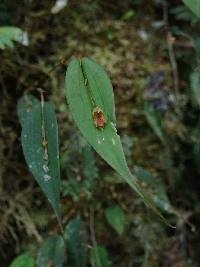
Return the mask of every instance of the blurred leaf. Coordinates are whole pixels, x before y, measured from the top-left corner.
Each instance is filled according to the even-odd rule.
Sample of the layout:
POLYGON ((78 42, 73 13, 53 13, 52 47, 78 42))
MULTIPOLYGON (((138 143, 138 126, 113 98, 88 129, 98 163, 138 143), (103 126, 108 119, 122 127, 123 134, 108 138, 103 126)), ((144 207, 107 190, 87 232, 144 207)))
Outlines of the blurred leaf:
POLYGON ((126 183, 126 182, 123 177, 121 177, 118 173, 114 172, 111 170, 111 172, 106 173, 104 177, 103 175, 103 178, 106 182, 115 184, 126 183))
POLYGON ((10 265, 10 267, 35 267, 35 259, 31 256, 26 254, 22 254, 22 255, 17 256, 12 262, 10 265))
POLYGON ((175 7, 170 9, 170 13, 175 15, 176 19, 179 20, 184 20, 189 22, 193 25, 197 23, 199 19, 191 10, 191 9, 186 6, 182 5, 179 5, 175 7))
POLYGON ((116 205, 111 207, 110 207, 105 210, 105 212, 106 218, 108 222, 116 231, 119 235, 122 235, 124 231, 125 222, 124 213, 120 206, 116 205))
MULTIPOLYGON (((79 180, 76 175, 72 174, 68 174, 68 178, 67 180, 63 180, 61 184, 61 194, 64 196, 69 196, 76 202, 80 200, 80 196, 84 196, 85 198, 90 199, 92 196, 93 190, 95 187, 97 176, 97 169, 95 165, 94 151, 93 150, 89 144, 85 142, 84 146, 80 146, 80 151, 82 156, 82 160, 79 163, 80 167, 82 170, 82 174, 79 180)), ((68 162, 69 165, 71 163, 69 162, 68 162)), ((73 158, 72 160, 71 162, 73 162, 73 158)))
POLYGON ((65 228, 64 232, 64 236, 67 242, 67 247, 69 256, 69 260, 72 266, 78 267, 82 267, 86 266, 87 260, 87 248, 86 231, 85 224, 83 220, 79 217, 76 218, 71 220, 70 221, 65 228))
POLYGON ((192 153, 195 164, 198 172, 200 175, 200 144, 194 144, 193 147, 192 153))
POLYGON ((114 32, 112 28, 110 27, 109 26, 106 30, 106 35, 108 39, 108 40, 112 41, 114 37, 114 32))
POLYGON ((89 146, 88 144, 83 147, 82 152, 84 163, 83 161, 84 167, 84 180, 82 186, 82 190, 84 190, 88 197, 89 198, 90 198, 92 194, 92 190, 95 185, 96 177, 97 179, 97 169, 95 165, 94 154, 94 153, 90 145, 89 146))
POLYGON ((138 178, 142 181, 150 185, 152 185, 151 186, 153 190, 153 198, 158 207, 165 212, 171 213, 175 213, 175 211, 173 207, 171 205, 166 193, 165 188, 160 180, 156 179, 150 172, 140 166, 135 166, 135 173, 138 178))
POLYGON ((104 246, 98 246, 100 245, 93 247, 90 251, 90 259, 92 266, 97 267, 108 267, 109 265, 108 259, 108 255, 106 250, 104 246))
POLYGON ((195 48, 196 52, 198 57, 200 57, 200 37, 198 36, 193 36, 192 38, 195 48))
POLYGON ((135 174, 140 180, 145 182, 149 184, 153 184, 155 181, 155 177, 151 175, 151 173, 142 167, 140 166, 135 166, 134 170, 135 172, 135 174))
POLYGON ((37 260, 37 267, 46 267, 50 266, 55 267, 62 267, 64 263, 65 259, 65 246, 64 241, 62 237, 58 235, 53 235, 46 240, 40 249, 38 253, 37 260))
POLYGON ((119 135, 118 135, 115 127, 114 98, 111 83, 105 71, 97 64, 88 58, 84 58, 80 61, 74 58, 73 58, 68 66, 66 77, 67 96, 68 104, 78 128, 89 143, 105 161, 117 171, 127 182, 143 200, 151 208, 164 220, 165 220, 162 215, 157 209, 153 200, 139 185, 135 176, 132 175, 127 165, 119 135), (96 108, 102 110, 101 119, 105 122, 104 127, 100 128, 96 127, 94 122, 93 113, 96 108))
POLYGON ((58 139, 58 131, 56 117, 51 103, 47 102, 44 103, 43 116, 42 115, 42 109, 41 104, 32 97, 28 97, 36 104, 27 109, 27 103, 25 98, 20 100, 18 107, 18 112, 22 126, 21 141, 24 154, 26 161, 31 172, 42 189, 47 197, 53 208, 56 214, 59 223, 61 223, 61 217, 59 204, 60 186, 60 171, 59 162, 58 139), (42 127, 43 119, 44 121, 44 129, 47 143, 45 147, 43 141, 42 127))
POLYGON ((67 180, 63 180, 61 184, 61 192, 63 196, 68 196, 72 197, 72 198, 74 202, 78 202, 80 199, 81 185, 79 181, 77 181, 76 177, 68 177, 68 179, 67 180))
POLYGON ((187 7, 189 7, 195 15, 197 15, 200 19, 200 1, 198 0, 183 0, 183 1, 187 7))
POLYGON ((200 109, 200 69, 197 69, 191 73, 190 76, 190 88, 192 100, 195 106, 196 104, 200 109))
POLYGON ((127 21, 131 19, 135 14, 135 12, 134 11, 130 9, 131 10, 129 10, 123 14, 123 16, 121 18, 122 20, 127 21))
POLYGON ((64 7, 65 9, 65 5, 66 7, 68 3, 68 0, 56 0, 56 1, 54 5, 51 10, 52 15, 53 14, 56 14, 60 12, 64 7))
POLYGON ((27 33, 23 31, 19 28, 10 26, 3 26, 5 27, 0 27, 0 49, 11 48, 15 47, 14 46, 14 41, 18 42, 24 45, 28 45, 28 37, 27 33))
POLYGON ((95 179, 96 176, 97 178, 97 169, 95 165, 94 155, 93 151, 89 145, 85 145, 82 150, 82 153, 84 161, 85 171, 84 169, 84 174, 87 179, 87 180, 89 179, 93 179, 91 180, 95 179))
POLYGON ((151 127, 158 138, 164 143, 165 141, 164 134, 161 127, 161 120, 159 114, 155 109, 153 105, 149 102, 145 101, 144 104, 144 113, 147 120, 147 121, 151 127))
POLYGON ((158 183, 155 183, 157 184, 153 187, 155 188, 153 196, 155 202, 159 208, 165 212, 172 213, 172 214, 176 214, 175 210, 171 205, 169 200, 166 194, 164 187, 162 186, 158 183))

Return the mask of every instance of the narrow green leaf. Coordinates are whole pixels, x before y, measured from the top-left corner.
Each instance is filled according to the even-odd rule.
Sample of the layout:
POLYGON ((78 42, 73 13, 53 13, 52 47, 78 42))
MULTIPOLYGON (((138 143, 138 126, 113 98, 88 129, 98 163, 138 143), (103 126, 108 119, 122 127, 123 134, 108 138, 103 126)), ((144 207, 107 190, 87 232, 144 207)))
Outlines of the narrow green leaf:
POLYGON ((34 103, 31 107, 31 109, 27 108, 26 104, 27 104, 26 100, 21 100, 18 106, 18 112, 22 126, 21 141, 24 154, 29 169, 40 186, 44 192, 52 206, 56 214, 58 220, 61 225, 61 216, 59 204, 60 186, 60 172, 59 161, 58 138, 58 131, 56 117, 51 103, 47 102, 44 103, 43 112, 42 111, 42 107, 40 103, 31 97, 34 103), (45 132, 45 138, 47 143, 44 144, 43 132, 45 132), (42 126, 44 122, 44 131, 42 131, 42 126))
POLYGON ((124 231, 125 222, 124 213, 120 206, 116 205, 113 206, 108 208, 105 211, 106 218, 108 222, 116 231, 119 235, 122 235, 124 231))
POLYGON ((159 114, 155 109, 151 103, 147 102, 145 102, 144 105, 144 113, 147 120, 147 121, 158 138, 159 138, 164 144, 165 140, 162 128, 161 127, 161 120, 159 114))
POLYGON ((108 267, 109 265, 108 255, 107 251, 104 246, 98 246, 100 245, 93 247, 90 251, 90 259, 92 266, 99 267, 108 267))
POLYGON ((64 241, 62 237, 58 235, 53 235, 47 239, 40 249, 38 253, 37 260, 37 267, 45 267, 49 266, 56 267, 62 267, 64 263, 65 259, 65 246, 64 241))
POLYGON ((114 169, 118 172, 143 200, 151 208, 164 219, 161 213, 157 209, 153 200, 139 185, 135 176, 132 175, 127 165, 120 138, 115 127, 114 100, 111 83, 105 71, 98 65, 94 62, 86 58, 82 59, 82 61, 73 58, 69 64, 66 76, 67 98, 70 110, 79 129, 88 142, 105 161, 114 169), (105 124, 104 127, 98 128, 95 125, 93 117, 93 112, 96 107, 100 108, 102 111, 105 124))
POLYGON ((72 266, 78 267, 82 267, 86 266, 87 260, 87 248, 86 233, 85 224, 83 220, 79 217, 78 217, 74 219, 73 219, 69 222, 65 228, 64 232, 64 236, 67 242, 67 246, 69 258, 69 262, 70 262, 72 266))
POLYGON ((35 259, 31 256, 26 254, 22 254, 22 255, 17 256, 10 265, 10 267, 35 267, 35 259))
POLYGON ((191 9, 193 13, 199 17, 200 19, 200 1, 198 0, 183 0, 183 1, 187 7, 191 9))

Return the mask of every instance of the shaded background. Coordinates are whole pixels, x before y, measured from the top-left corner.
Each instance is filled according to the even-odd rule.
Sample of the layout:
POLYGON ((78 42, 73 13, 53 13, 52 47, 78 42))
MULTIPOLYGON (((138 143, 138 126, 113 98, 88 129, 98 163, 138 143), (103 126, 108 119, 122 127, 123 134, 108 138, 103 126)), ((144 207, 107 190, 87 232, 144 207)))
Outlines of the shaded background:
POLYGON ((199 111, 198 100, 191 88, 190 77, 198 63, 199 42, 198 44, 199 24, 198 19, 179 1, 160 1, 128 0, 124 1, 104 0, 79 1, 69 0, 61 10, 56 10, 55 1, 4 0, 0 1, 0 26, 12 25, 19 27, 28 34, 28 45, 15 43, 14 47, 0 50, 0 165, 0 257, 2 266, 8 266, 15 256, 26 250, 34 255, 42 241, 50 234, 58 230, 56 220, 48 203, 40 189, 29 172, 23 156, 20 140, 20 126, 17 114, 17 100, 26 92, 30 90, 38 98, 37 87, 45 89, 45 98, 53 102, 57 116, 59 128, 62 185, 61 190, 61 204, 64 224, 79 213, 85 221, 88 228, 88 245, 92 244, 89 224, 91 205, 94 209, 96 238, 107 250, 111 266, 125 267, 138 266, 152 267, 163 266, 169 267, 200 266, 199 224, 200 202, 198 197, 200 189, 199 111), (118 131, 122 139, 127 160, 131 170, 139 175, 142 186, 154 194, 161 209, 170 222, 178 227, 174 230, 169 228, 154 215, 131 190, 93 151, 86 143, 75 126, 65 100, 65 65, 73 55, 80 57, 85 56, 90 57, 103 66, 110 75, 114 89, 118 131), (125 225, 123 235, 118 235, 110 226, 105 217, 105 209, 116 204, 123 209, 125 216, 125 225))

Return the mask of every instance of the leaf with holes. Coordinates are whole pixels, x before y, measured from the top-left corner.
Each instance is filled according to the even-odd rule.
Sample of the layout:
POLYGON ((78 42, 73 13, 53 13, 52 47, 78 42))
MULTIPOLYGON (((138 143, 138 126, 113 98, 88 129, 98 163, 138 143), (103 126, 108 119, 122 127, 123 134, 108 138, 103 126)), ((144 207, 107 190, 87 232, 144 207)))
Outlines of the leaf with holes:
POLYGON ((69 108, 79 129, 88 142, 105 161, 123 177, 126 181, 144 201, 151 208, 164 219, 162 215, 158 210, 153 200, 139 185, 136 177, 132 175, 127 165, 119 135, 118 134, 115 126, 114 97, 111 82, 103 68, 88 58, 83 58, 81 61, 74 58, 69 63, 66 75, 67 100, 69 105, 69 108))
POLYGON ((44 103, 43 112, 42 111, 42 107, 40 102, 31 97, 27 98, 32 101, 31 108, 30 106, 30 102, 25 99, 21 99, 18 105, 18 112, 22 126, 21 141, 24 154, 29 169, 40 186, 47 197, 53 208, 56 214, 58 220, 61 225, 61 216, 59 204, 60 188, 60 172, 59 161, 58 138, 58 130, 56 118, 55 113, 51 104, 52 103, 46 102, 44 103), (44 133, 45 135, 45 141, 44 138, 44 133))
POLYGON ((64 241, 62 237, 58 235, 53 235, 47 239, 40 249, 38 253, 37 260, 37 267, 45 267, 49 266, 54 267, 62 267, 64 263, 65 259, 65 246, 64 241))

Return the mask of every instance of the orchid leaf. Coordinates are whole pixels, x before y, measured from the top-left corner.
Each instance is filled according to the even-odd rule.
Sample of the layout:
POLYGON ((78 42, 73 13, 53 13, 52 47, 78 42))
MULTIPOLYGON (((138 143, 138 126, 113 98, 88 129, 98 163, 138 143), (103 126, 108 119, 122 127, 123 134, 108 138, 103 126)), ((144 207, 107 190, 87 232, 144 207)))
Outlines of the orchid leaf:
POLYGON ((59 161, 58 138, 58 130, 56 118, 55 113, 52 106, 50 102, 45 102, 43 108, 43 113, 42 111, 42 107, 40 102, 30 95, 28 98, 23 98, 19 101, 18 106, 18 112, 22 128, 21 138, 22 146, 26 162, 31 172, 50 202, 54 210, 58 220, 61 225, 61 216, 59 204, 60 186, 60 172, 59 161))
POLYGON ((73 58, 69 63, 66 75, 67 100, 69 105, 69 108, 72 114, 76 124, 83 135, 88 142, 105 161, 119 174, 120 174, 133 189, 143 200, 143 201, 165 220, 160 212, 157 208, 151 196, 142 189, 138 183, 137 179, 130 171, 127 165, 120 138, 117 132, 115 125, 114 102, 114 98, 111 83, 107 75, 101 66, 100 66, 93 61, 87 58, 80 60, 73 58), (94 115, 97 113, 96 118, 94 115))
POLYGON ((65 259, 65 247, 64 240, 61 236, 57 235, 53 235, 47 239, 44 243, 40 249, 38 253, 37 260, 37 267, 45 267, 49 266, 62 267, 64 263, 65 259))

